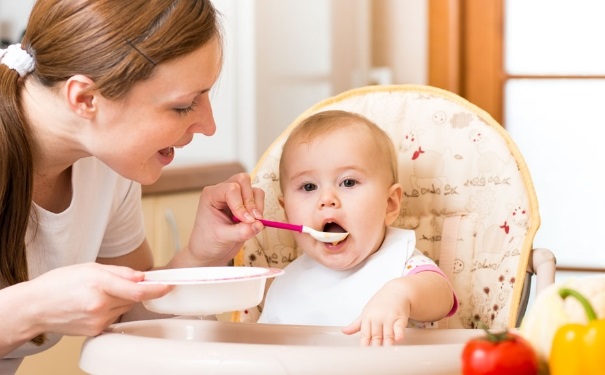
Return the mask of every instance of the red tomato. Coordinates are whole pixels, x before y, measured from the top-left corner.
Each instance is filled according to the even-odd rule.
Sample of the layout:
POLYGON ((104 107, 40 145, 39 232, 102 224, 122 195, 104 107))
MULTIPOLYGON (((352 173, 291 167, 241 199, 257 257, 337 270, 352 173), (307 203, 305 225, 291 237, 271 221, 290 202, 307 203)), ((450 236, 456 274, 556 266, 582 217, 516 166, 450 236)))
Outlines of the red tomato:
POLYGON ((537 355, 530 343, 520 336, 511 332, 491 333, 486 330, 486 335, 469 340, 464 347, 462 355, 462 371, 463 375, 498 375, 502 374, 527 375, 533 375, 538 374, 539 364, 537 355))

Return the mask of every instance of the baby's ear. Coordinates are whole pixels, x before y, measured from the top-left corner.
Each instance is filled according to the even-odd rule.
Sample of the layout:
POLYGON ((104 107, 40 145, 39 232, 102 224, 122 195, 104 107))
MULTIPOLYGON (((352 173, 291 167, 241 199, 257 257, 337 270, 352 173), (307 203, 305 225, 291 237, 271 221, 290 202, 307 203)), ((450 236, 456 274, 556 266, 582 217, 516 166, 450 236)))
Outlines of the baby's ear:
POLYGON ((277 198, 280 205, 284 211, 284 216, 287 222, 287 219, 288 221, 287 214, 285 211, 285 204, 283 195, 279 195, 277 198))
POLYGON ((279 195, 278 198, 277 197, 279 203, 283 210, 284 206, 284 199, 283 195, 279 195))
POLYGON ((392 224, 398 217, 400 213, 400 209, 402 196, 402 188, 399 183, 395 183, 389 188, 387 200, 387 206, 385 214, 385 225, 388 226, 392 224))

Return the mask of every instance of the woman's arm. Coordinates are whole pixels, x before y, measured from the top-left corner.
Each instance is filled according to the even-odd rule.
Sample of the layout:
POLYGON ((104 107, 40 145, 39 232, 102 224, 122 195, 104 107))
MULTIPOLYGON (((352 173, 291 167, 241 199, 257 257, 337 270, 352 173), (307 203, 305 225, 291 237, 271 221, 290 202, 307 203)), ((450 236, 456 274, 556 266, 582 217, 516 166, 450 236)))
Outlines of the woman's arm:
POLYGON ((158 284, 141 284, 137 282, 144 278, 143 273, 130 268, 105 265, 94 263, 85 263, 54 269, 28 281, 0 289, 0 356, 4 356, 31 339, 44 332, 54 332, 60 334, 93 336, 98 334, 136 303, 148 299, 161 297, 170 290, 169 286, 158 284))
MULTIPOLYGON (((201 193, 196 216, 192 233, 187 247, 179 251, 164 268, 194 267, 207 266, 225 266, 237 253, 245 241, 255 236, 264 226, 256 219, 261 217, 264 203, 264 194, 262 190, 252 187, 249 174, 241 173, 233 176, 223 183, 206 187, 201 193), (235 225, 231 219, 233 214, 243 221, 235 225)), ((138 248, 131 252, 122 256, 111 258, 97 258, 98 263, 125 266, 144 272, 153 268, 153 255, 146 239, 138 248)), ((141 304, 137 304, 120 319, 124 321, 157 318, 167 316, 147 311, 141 304)))
POLYGON ((149 244, 147 240, 144 240, 138 248, 127 254, 121 256, 110 258, 96 258, 98 263, 109 265, 124 266, 140 271, 147 271, 152 269, 154 264, 153 255, 149 244))
POLYGON ((0 359, 42 332, 33 322, 35 321, 35 309, 31 308, 35 303, 36 293, 31 293, 25 282, 0 289, 0 316, 3 316, 0 320, 0 359))

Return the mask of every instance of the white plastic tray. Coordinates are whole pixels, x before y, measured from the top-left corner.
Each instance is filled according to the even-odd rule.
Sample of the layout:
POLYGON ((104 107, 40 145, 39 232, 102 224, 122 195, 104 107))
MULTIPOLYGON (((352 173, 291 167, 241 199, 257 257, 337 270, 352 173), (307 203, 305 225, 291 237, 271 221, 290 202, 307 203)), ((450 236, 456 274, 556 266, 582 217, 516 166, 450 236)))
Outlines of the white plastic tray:
POLYGON ((446 330, 428 329, 407 329, 404 344, 388 347, 359 347, 359 336, 345 336, 337 327, 294 326, 223 322, 174 318, 125 323, 114 325, 105 333, 85 341, 81 355, 80 366, 83 371, 94 375, 143 374, 261 374, 265 375, 276 374, 328 374, 332 375, 373 374, 459 374, 462 349, 467 339, 484 334, 482 330, 450 329, 446 330))

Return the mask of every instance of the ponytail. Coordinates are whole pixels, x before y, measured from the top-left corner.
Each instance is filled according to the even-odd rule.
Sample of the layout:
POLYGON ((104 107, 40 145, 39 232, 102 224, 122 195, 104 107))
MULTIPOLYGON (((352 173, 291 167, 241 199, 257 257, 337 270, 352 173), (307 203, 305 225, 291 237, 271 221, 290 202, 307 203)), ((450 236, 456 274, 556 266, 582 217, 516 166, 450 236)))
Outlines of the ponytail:
MULTIPOLYGON (((28 272, 25 241, 32 201, 33 183, 33 160, 31 139, 28 126, 20 102, 20 90, 24 80, 16 70, 0 62, 0 287, 7 287, 28 280, 28 272)), ((44 341, 43 336, 39 336, 32 341, 40 344, 44 341)))
POLYGON ((20 101, 20 85, 22 81, 17 72, 0 63, 0 285, 9 286, 27 280, 28 276, 25 247, 25 238, 31 206, 33 187, 33 161, 30 142, 29 129, 22 113, 20 101))

